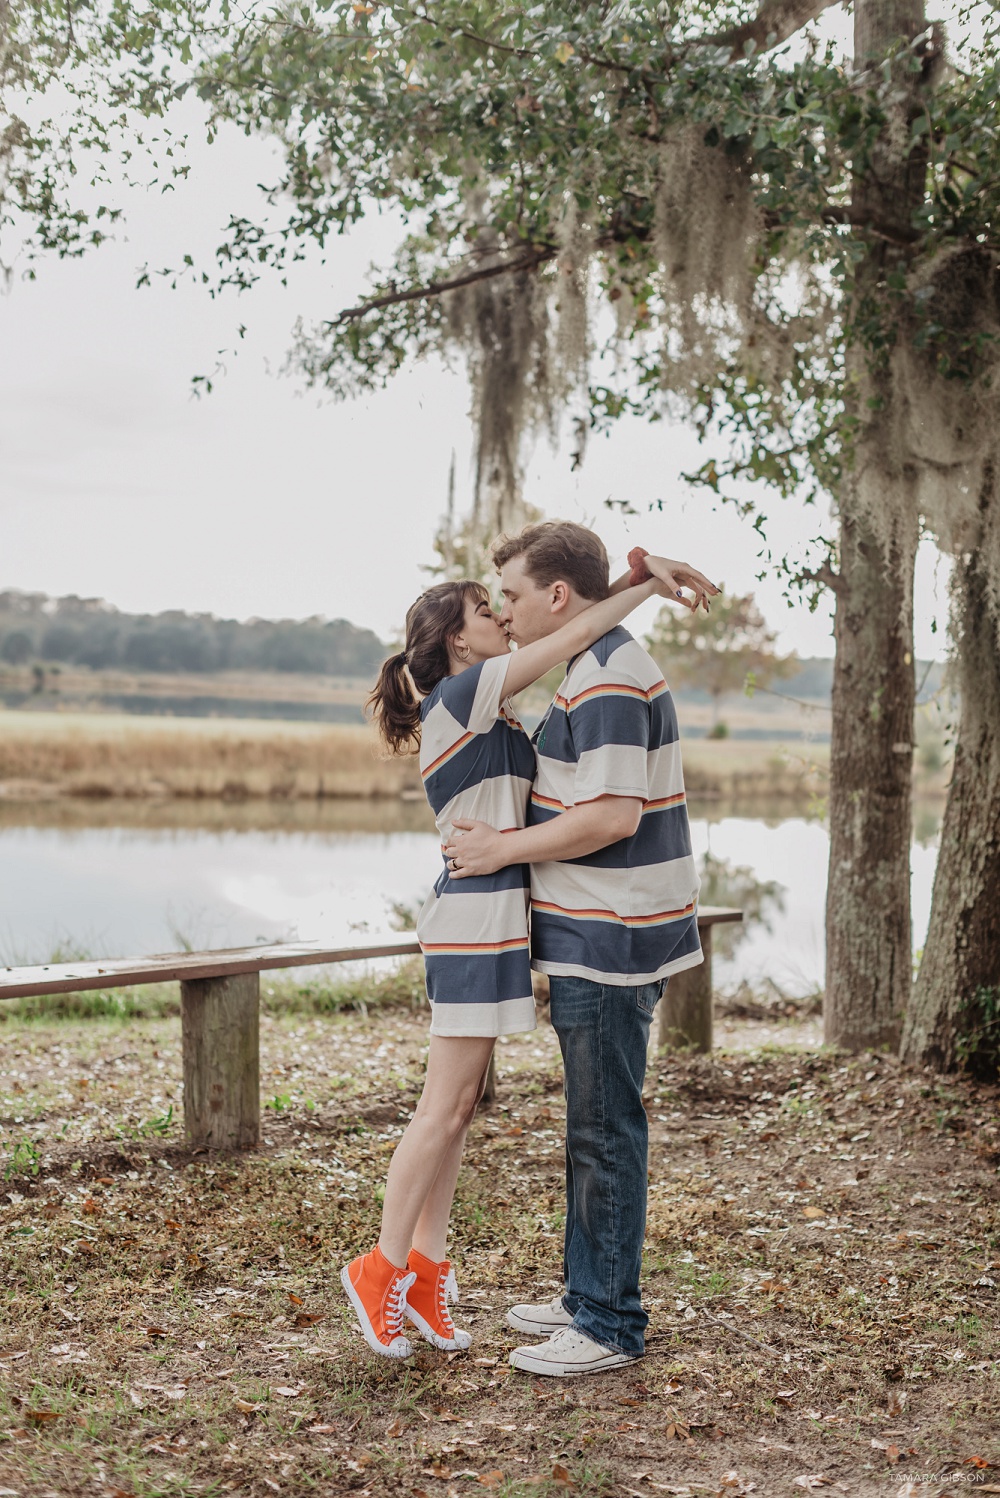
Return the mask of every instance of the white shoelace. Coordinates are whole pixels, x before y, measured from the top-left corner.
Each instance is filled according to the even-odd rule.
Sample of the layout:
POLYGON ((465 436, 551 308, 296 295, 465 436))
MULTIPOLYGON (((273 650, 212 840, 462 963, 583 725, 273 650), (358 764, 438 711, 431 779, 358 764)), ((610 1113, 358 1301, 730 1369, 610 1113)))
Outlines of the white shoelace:
POLYGON ((406 1291, 412 1281, 411 1277, 403 1276, 395 1281, 389 1296, 386 1318, 386 1329, 392 1339, 401 1333, 402 1329, 406 1291))
POLYGON ((448 1331, 454 1333, 454 1325, 448 1309, 448 1302, 449 1298, 456 1303, 458 1299, 458 1289, 454 1271, 450 1270, 448 1274, 439 1278, 438 1289, 438 1308, 442 1323, 448 1331))

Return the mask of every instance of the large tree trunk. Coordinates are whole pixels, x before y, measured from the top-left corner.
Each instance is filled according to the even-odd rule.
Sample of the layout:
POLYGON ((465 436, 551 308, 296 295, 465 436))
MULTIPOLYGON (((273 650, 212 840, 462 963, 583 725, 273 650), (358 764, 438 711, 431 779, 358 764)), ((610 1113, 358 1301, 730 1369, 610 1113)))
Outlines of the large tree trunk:
POLYGON ((996 590, 997 548, 1000 543, 1000 499, 996 466, 986 465, 979 511, 986 523, 974 549, 956 560, 953 582, 960 705, 960 725, 936 872, 930 926, 912 1004, 908 1013, 901 1049, 902 1059, 949 1068, 966 1061, 980 1073, 995 1074, 1000 1056, 1000 602, 996 590))
MULTIPOLYGON (((914 681, 912 642, 912 576, 918 530, 912 480, 893 440, 894 412, 891 364, 880 362, 863 335, 855 337, 852 356, 858 425, 852 470, 845 477, 840 496, 841 564, 836 601, 831 768, 831 836, 827 907, 827 965, 824 1023, 825 1042, 853 1050, 897 1044, 911 985, 909 867, 914 681)), ((851 316, 857 325, 888 314, 887 279, 904 264, 912 211, 922 199, 925 158, 910 146, 909 118, 917 111, 919 81, 901 70, 893 113, 855 182, 852 209, 866 253, 857 268, 851 316)), ((855 9, 855 63, 862 85, 901 38, 915 38, 925 27, 922 0, 858 0, 855 9)))
POLYGON ((827 902, 827 973, 824 1006, 824 1041, 852 1051, 897 1044, 910 991, 912 957, 909 874, 914 673, 912 654, 912 582, 916 527, 886 554, 883 539, 875 535, 863 491, 863 482, 848 482, 841 503, 841 568, 836 600, 830 815, 830 861, 827 902))

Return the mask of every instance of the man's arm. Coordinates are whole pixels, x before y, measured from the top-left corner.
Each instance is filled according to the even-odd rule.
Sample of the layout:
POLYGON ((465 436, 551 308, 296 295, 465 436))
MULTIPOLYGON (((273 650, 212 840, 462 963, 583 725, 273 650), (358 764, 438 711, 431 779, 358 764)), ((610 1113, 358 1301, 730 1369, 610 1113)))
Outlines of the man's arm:
POLYGON ((643 803, 639 798, 605 795, 574 807, 545 822, 529 828, 500 832, 487 823, 457 819, 454 824, 456 831, 445 850, 449 863, 449 873, 453 879, 487 875, 511 864, 562 861, 585 856, 635 833, 642 815, 643 803), (458 867, 452 868, 451 859, 458 867))

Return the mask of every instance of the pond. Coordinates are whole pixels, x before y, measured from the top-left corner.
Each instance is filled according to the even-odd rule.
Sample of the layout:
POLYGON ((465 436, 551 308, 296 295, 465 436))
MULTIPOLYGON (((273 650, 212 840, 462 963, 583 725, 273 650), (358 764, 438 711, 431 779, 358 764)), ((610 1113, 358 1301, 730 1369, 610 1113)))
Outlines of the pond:
MULTIPOLYGON (((327 944, 359 942, 397 929, 399 909, 415 912, 440 868, 438 842, 425 806, 393 802, 261 803, 50 803, 0 805, 0 961, 9 965, 85 956, 118 956, 284 940, 313 940, 327 944)), ((827 829, 821 818, 777 808, 692 803, 692 842, 705 878, 702 900, 761 908, 730 952, 720 951, 713 968, 717 987, 770 982, 798 997, 823 984, 827 829)), ((922 946, 929 914, 937 835, 937 808, 919 815, 912 848, 914 943, 922 946)))

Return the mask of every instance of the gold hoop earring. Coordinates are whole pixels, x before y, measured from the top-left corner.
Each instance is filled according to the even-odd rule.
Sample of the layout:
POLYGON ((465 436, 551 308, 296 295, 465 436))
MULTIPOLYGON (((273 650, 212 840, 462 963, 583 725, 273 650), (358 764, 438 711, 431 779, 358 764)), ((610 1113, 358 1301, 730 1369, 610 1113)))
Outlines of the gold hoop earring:
POLYGON ((471 655, 471 647, 466 644, 464 648, 464 654, 456 645, 456 653, 461 661, 467 661, 471 655))

